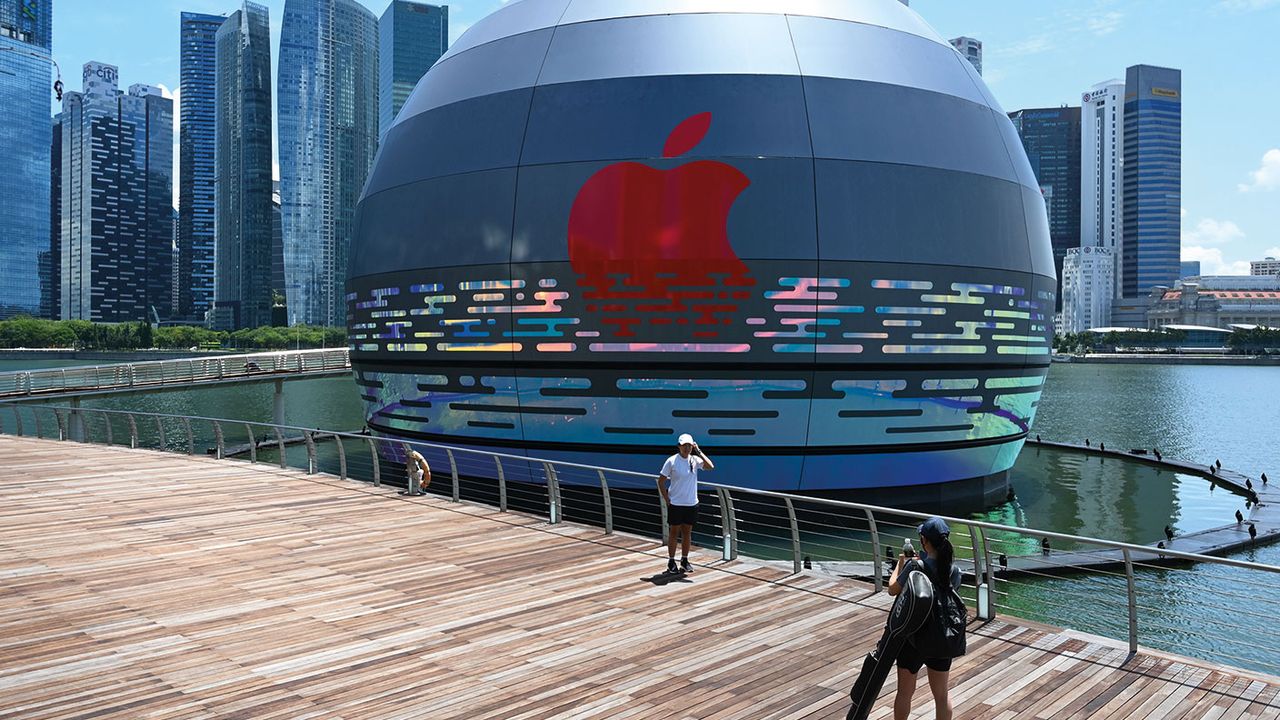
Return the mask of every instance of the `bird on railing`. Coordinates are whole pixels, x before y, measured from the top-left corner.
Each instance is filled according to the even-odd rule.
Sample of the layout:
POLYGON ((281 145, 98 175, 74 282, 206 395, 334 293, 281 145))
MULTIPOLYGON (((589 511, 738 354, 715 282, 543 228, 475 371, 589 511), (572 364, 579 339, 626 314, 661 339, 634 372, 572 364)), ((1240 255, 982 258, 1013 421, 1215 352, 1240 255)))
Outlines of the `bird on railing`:
POLYGON ((1105 443, 1100 441, 1099 446, 1100 451, 1106 452, 1105 451, 1105 443))
POLYGON ((1266 486, 1268 482, 1267 476, 1265 472, 1262 472, 1260 478, 1264 486, 1266 486))
POLYGON ((1050 552, 1051 548, 1050 540, 1046 537, 1047 538, 1042 538, 1041 545, 1042 553, 1047 556, 1050 552))
POLYGON ((1251 480, 1250 481, 1247 477, 1245 481, 1246 489, 1252 492, 1253 490, 1253 486, 1251 480))
POLYGON ((1252 522, 1248 525, 1250 538, 1252 543, 1256 541, 1257 533, 1256 525, 1252 522))
POLYGON ((1175 536, 1173 531, 1170 525, 1166 525, 1164 528, 1164 533, 1170 544, 1171 544, 1175 536))
POLYGON ((1222 466, 1220 460, 1215 460, 1215 465, 1218 470, 1220 470, 1222 466))
POLYGON ((1008 556, 1004 553, 1000 553, 998 556, 998 561, 1000 566, 1003 570, 1007 570, 1008 566, 1008 556))
POLYGON ((1086 438, 1084 443, 1086 447, 1090 447, 1090 440, 1087 438, 1086 438))
POLYGON ((1242 524, 1244 519, 1243 515, 1238 508, 1235 512, 1236 521, 1238 525, 1242 524))
POLYGON ((1153 453, 1158 462, 1163 460, 1162 459, 1162 455, 1160 451, 1157 448, 1153 450, 1153 453))

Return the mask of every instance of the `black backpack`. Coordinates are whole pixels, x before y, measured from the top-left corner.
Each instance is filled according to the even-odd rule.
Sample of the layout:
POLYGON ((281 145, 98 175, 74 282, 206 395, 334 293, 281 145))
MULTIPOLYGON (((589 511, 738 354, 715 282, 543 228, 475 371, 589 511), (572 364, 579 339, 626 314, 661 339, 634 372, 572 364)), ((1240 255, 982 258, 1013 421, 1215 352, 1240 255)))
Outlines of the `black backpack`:
POLYGON ((931 658, 950 659, 962 656, 966 653, 966 637, 967 611, 963 601, 949 582, 942 585, 933 581, 934 591, 933 606, 927 620, 908 640, 917 650, 922 658, 931 658))

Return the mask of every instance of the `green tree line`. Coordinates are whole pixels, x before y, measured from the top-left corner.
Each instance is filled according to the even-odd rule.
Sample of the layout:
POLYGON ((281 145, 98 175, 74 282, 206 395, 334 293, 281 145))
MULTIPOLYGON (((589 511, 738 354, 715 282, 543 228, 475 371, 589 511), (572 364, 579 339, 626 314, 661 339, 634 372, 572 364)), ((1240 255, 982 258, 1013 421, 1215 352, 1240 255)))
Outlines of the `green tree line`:
POLYGON ((194 326, 169 326, 153 327, 146 322, 126 323, 97 323, 81 320, 55 321, 20 316, 0 322, 0 348, 57 348, 91 350, 173 349, 266 349, 346 347, 345 328, 305 326, 251 328, 228 333, 194 326))

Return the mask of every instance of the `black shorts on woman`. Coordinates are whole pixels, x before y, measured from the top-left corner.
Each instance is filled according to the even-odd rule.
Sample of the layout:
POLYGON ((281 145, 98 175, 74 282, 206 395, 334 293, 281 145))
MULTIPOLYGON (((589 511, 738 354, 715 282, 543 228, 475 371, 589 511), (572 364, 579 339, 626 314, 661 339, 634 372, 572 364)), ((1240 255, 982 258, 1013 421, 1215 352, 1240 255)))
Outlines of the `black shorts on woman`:
POLYGON ((681 526, 685 525, 692 526, 696 524, 698 517, 698 505, 684 506, 669 504, 667 506, 667 521, 669 526, 681 526))

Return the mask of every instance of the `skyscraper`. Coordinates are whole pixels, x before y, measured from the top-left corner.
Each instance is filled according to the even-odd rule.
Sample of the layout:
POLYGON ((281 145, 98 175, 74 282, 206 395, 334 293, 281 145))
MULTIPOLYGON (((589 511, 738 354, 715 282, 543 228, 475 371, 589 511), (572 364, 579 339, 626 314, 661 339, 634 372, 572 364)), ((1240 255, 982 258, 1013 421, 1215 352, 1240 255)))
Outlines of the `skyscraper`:
POLYGON ((92 61, 84 66, 84 90, 65 95, 62 115, 61 318, 113 322, 149 319, 169 306, 172 230, 172 101, 153 86, 133 85, 126 94, 119 91, 117 67, 92 61))
POLYGON ((56 319, 60 317, 61 263, 61 173, 62 139, 61 114, 54 118, 52 129, 52 139, 50 157, 50 229, 49 246, 40 258, 40 317, 48 319, 56 319))
POLYGON ((1026 109, 1010 113, 1010 117, 1020 137, 1046 202, 1056 269, 1059 277, 1058 309, 1062 308, 1062 281, 1063 261, 1068 250, 1081 246, 1080 222, 1081 218, 1081 109, 1077 107, 1026 109))
POLYGON ((1061 279, 1063 297, 1062 321, 1059 333, 1077 333, 1110 324, 1114 267, 1113 249, 1091 245, 1069 249, 1066 254, 1061 279))
POLYGON ((346 312, 344 294, 348 248, 354 231, 356 206, 377 147, 378 71, 377 18, 355 0, 286 0, 282 25, 278 79, 279 147, 287 303, 292 320, 313 324, 343 325, 346 312))
POLYGON ((976 39, 962 36, 949 40, 950 44, 958 50, 974 67, 981 76, 983 71, 982 48, 982 42, 976 39))
POLYGON ((215 303, 212 319, 214 329, 228 330, 269 325, 271 317, 272 224, 272 130, 269 15, 267 7, 246 1, 242 8, 229 16, 216 34, 216 115, 215 172, 216 240, 215 303))
POLYGON ((448 48, 448 7, 401 0, 393 0, 379 20, 379 136, 385 133, 418 81, 448 48))
POLYGON ((1145 65, 1129 67, 1126 74, 1124 128, 1124 227, 1122 292, 1125 298, 1144 296, 1157 285, 1172 286, 1179 276, 1181 247, 1181 74, 1179 70, 1145 65))
POLYGON ((1112 297, 1122 297, 1122 291, 1124 219, 1123 210, 1124 108, 1123 103, 1125 83, 1117 79, 1098 83, 1084 93, 1082 100, 1081 185, 1081 246, 1110 248, 1116 267, 1113 274, 1115 286, 1111 291, 1112 297))
POLYGON ((0 154, 0 197, 4 200, 0 214, 0 319, 21 313, 37 315, 41 306, 41 279, 39 269, 39 253, 49 251, 50 225, 50 168, 51 126, 49 113, 52 79, 51 42, 52 2, 33 2, 29 0, 0 0, 0 101, 5 109, 3 150, 0 154))
POLYGON ((216 33, 226 19, 224 16, 185 12, 181 14, 180 47, 180 153, 178 249, 177 312, 180 317, 200 320, 212 306, 214 297, 215 217, 215 127, 216 33))

